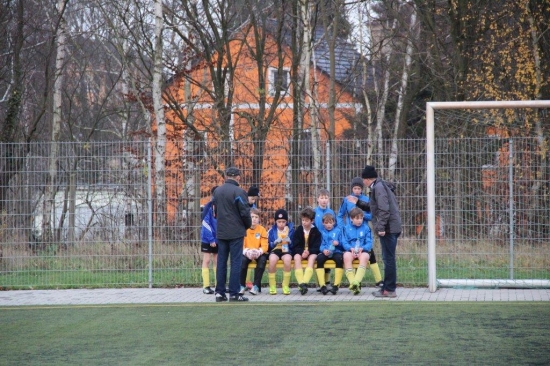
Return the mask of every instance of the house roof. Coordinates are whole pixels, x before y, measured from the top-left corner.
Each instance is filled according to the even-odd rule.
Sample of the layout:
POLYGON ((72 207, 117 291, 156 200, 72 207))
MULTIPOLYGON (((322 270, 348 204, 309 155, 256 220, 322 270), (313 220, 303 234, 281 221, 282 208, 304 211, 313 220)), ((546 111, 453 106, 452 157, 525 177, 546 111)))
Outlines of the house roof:
MULTIPOLYGON (((335 80, 343 86, 345 90, 355 95, 361 92, 363 88, 360 65, 361 56, 356 50, 354 46, 345 39, 340 38, 336 41, 335 48, 335 80)), ((329 46, 325 38, 325 28, 318 26, 314 30, 313 39, 315 46, 314 54, 317 68, 328 75, 330 75, 330 57, 329 46)))

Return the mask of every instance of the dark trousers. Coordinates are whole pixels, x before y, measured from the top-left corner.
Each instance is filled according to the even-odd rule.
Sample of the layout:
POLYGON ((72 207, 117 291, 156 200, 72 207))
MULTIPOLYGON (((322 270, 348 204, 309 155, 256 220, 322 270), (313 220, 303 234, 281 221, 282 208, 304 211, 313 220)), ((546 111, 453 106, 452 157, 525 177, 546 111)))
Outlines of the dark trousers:
POLYGON ((392 292, 396 290, 397 277, 396 258, 396 252, 397 240, 400 234, 387 233, 386 235, 380 237, 380 243, 381 243, 384 266, 384 281, 383 290, 391 291, 392 292))
MULTIPOLYGON (((262 277, 265 271, 268 254, 263 254, 256 259, 256 267, 254 273, 254 279, 253 284, 259 288, 257 289, 261 289, 261 283, 262 277)), ((243 255, 242 258, 242 264, 240 276, 240 285, 245 287, 246 278, 248 270, 248 265, 253 261, 243 255)))
POLYGON ((323 268, 326 261, 331 259, 335 261, 336 268, 343 268, 343 253, 333 253, 332 257, 331 258, 327 257, 324 253, 320 253, 317 257, 316 260, 317 264, 317 268, 323 268))
POLYGON ((227 271, 227 262, 229 258, 230 260, 229 290, 230 296, 237 296, 240 290, 239 279, 243 255, 242 254, 244 237, 226 240, 222 239, 217 239, 218 252, 216 282, 217 280, 215 292, 224 295, 226 291, 227 271))

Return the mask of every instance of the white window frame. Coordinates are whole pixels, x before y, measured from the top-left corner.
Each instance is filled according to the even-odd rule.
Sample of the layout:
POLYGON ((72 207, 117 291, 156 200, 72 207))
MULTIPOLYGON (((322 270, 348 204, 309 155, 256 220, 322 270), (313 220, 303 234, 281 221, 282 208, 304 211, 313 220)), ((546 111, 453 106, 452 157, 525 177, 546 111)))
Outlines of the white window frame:
MULTIPOLYGON (((270 96, 274 96, 276 92, 276 88, 275 79, 278 69, 277 68, 269 67, 268 70, 268 95, 270 96)), ((283 78, 286 77, 286 88, 281 88, 281 95, 285 95, 289 93, 290 89, 290 69, 288 68, 283 68, 283 78)))

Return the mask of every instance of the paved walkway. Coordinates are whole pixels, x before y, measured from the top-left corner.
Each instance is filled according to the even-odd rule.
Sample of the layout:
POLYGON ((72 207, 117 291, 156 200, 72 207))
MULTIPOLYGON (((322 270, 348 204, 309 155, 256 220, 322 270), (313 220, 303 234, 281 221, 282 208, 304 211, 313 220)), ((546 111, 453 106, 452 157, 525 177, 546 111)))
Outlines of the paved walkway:
MULTIPOLYGON (((0 307, 14 306, 71 305, 102 305, 125 304, 166 304, 189 303, 215 303, 213 295, 205 295, 200 288, 146 289, 130 289, 85 289, 63 290, 34 290, 0 291, 0 307)), ((247 294, 251 302, 276 303, 334 302, 341 301, 429 301, 433 302, 460 301, 484 301, 488 302, 517 301, 550 301, 550 289, 462 289, 442 288, 431 294, 427 288, 397 288, 398 297, 393 299, 384 299, 376 298, 371 294, 376 288, 364 288, 360 294, 355 296, 346 288, 341 289, 337 295, 328 294, 324 296, 312 289, 305 295, 300 295, 297 289, 293 288, 291 294, 286 296, 279 292, 276 296, 268 294, 267 288, 263 288, 263 292, 255 296, 247 294)))

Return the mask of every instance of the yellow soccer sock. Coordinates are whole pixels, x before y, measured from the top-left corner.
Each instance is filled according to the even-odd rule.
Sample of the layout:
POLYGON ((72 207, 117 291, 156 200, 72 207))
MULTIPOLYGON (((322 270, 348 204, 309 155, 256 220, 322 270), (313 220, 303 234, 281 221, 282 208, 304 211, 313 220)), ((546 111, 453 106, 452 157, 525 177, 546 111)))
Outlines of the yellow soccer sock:
POLYGON ((299 268, 301 269, 295 269, 294 272, 298 285, 299 284, 303 283, 303 279, 304 275, 303 269, 299 268))
POLYGON ((210 286, 210 279, 209 272, 209 268, 202 268, 202 272, 203 288, 205 288, 210 286))
POLYGON ((304 274, 303 283, 309 283, 313 275, 313 269, 314 268, 308 267, 304 270, 304 274))
POLYGON ((214 286, 218 285, 217 284, 217 270, 215 265, 213 269, 214 275, 214 286))
POLYGON ((276 287, 276 273, 268 273, 268 279, 270 288, 271 287, 276 287))
POLYGON ((345 272, 346 278, 347 278, 349 283, 351 284, 354 280, 354 273, 353 269, 346 269, 345 272))
POLYGON ((341 282, 342 278, 344 274, 344 270, 341 268, 337 268, 336 267, 335 272, 334 286, 339 286, 341 282))
POLYGON ((290 283, 291 276, 291 272, 283 272, 283 279, 282 286, 285 287, 289 287, 290 283))
POLYGON ((365 267, 360 265, 357 270, 356 274, 355 275, 354 281, 361 283, 362 280, 365 274, 366 270, 366 268, 365 267))
POLYGON ((377 263, 371 263, 370 266, 371 271, 372 271, 374 277, 375 283, 382 281, 382 278, 379 267, 377 263))
POLYGON ((326 285, 325 278, 325 273, 324 268, 319 268, 315 270, 319 284, 320 288, 321 287, 326 285))

